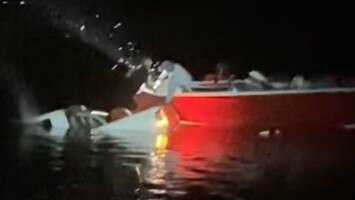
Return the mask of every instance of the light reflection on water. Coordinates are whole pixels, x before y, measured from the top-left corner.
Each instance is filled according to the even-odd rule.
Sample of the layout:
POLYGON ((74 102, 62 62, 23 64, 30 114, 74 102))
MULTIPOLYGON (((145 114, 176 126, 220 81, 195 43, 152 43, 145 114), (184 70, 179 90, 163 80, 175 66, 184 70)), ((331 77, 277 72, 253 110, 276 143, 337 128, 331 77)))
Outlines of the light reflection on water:
POLYGON ((245 131, 233 129, 214 129, 207 127, 183 127, 174 133, 170 133, 169 148, 165 151, 141 153, 128 148, 118 139, 109 138, 94 144, 88 143, 81 140, 55 141, 33 136, 24 139, 27 143, 32 140, 32 152, 28 151, 29 146, 23 156, 27 162, 26 166, 31 166, 31 177, 37 179, 34 183, 41 186, 32 191, 28 191, 28 199, 142 199, 282 199, 308 199, 318 196, 330 199, 343 199, 350 196, 351 178, 355 174, 353 168, 354 161, 353 156, 348 155, 353 151, 351 147, 354 141, 354 133, 345 131, 335 133, 323 130, 322 134, 309 132, 289 132, 268 138, 262 137, 255 131, 245 131))
POLYGON ((256 130, 235 128, 183 127, 170 136, 170 147, 168 151, 162 154, 152 154, 147 164, 142 167, 143 171, 141 189, 141 199, 284 199, 310 199, 318 197, 325 199, 342 199, 351 197, 351 177, 354 177, 354 157, 347 154, 353 151, 354 133, 343 131, 334 132, 321 127, 310 131, 299 132, 299 128, 292 132, 292 128, 287 132, 276 131, 267 137, 256 130))

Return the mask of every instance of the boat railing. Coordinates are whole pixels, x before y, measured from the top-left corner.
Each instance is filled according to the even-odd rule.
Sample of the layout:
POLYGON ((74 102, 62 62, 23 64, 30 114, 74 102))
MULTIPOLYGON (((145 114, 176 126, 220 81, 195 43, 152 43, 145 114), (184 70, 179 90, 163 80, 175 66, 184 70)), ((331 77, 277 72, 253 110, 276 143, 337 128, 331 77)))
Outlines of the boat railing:
POLYGON ((253 81, 249 79, 240 79, 232 81, 224 80, 218 82, 210 81, 194 81, 188 85, 184 87, 183 92, 187 93, 192 92, 206 92, 211 91, 209 92, 230 91, 244 92, 255 91, 268 91, 289 90, 312 90, 332 88, 348 88, 350 87, 354 89, 355 85, 340 86, 329 83, 320 82, 316 81, 303 81, 302 83, 293 81, 270 81, 268 85, 261 84, 253 81))

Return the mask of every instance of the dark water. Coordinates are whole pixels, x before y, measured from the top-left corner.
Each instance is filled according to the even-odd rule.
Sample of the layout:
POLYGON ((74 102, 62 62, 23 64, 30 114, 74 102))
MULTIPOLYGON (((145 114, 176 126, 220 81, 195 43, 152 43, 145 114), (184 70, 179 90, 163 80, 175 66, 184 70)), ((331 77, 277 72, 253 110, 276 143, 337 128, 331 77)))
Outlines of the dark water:
POLYGON ((265 138, 250 130, 242 131, 230 128, 214 129, 207 127, 186 127, 171 134, 171 150, 167 155, 154 157, 151 161, 152 166, 147 171, 156 187, 163 190, 148 190, 153 185, 148 185, 147 191, 162 196, 168 195, 170 199, 312 199, 316 198, 327 199, 349 199, 353 198, 351 190, 352 184, 354 160, 352 146, 354 139, 353 132, 340 131, 336 133, 321 129, 319 133, 303 131, 281 133, 276 135, 265 138))
POLYGON ((166 151, 142 153, 129 148, 118 139, 109 139, 93 144, 82 138, 72 138, 68 140, 51 140, 44 136, 29 130, 16 128, 2 134, 17 134, 17 139, 12 141, 12 145, 3 149, 4 159, 1 182, 2 191, 1 195, 2 199, 93 199, 177 199, 231 199, 353 199, 354 157, 354 150, 353 145, 355 141, 354 132, 345 131, 331 132, 324 130, 319 133, 303 131, 281 133, 265 137, 256 132, 248 131, 242 131, 232 128, 189 127, 187 126, 169 134, 169 147, 166 151))

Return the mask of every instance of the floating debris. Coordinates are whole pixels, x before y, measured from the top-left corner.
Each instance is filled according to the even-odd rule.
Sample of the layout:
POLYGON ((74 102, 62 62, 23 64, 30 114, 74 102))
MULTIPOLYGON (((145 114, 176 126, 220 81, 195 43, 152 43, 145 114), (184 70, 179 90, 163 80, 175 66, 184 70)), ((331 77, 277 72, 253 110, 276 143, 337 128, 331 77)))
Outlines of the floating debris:
POLYGON ((121 26, 123 24, 119 22, 120 23, 118 23, 112 27, 115 29, 121 26))
POLYGON ((24 1, 20 1, 19 4, 21 5, 25 5, 26 2, 24 1))
POLYGON ((119 63, 123 63, 124 61, 123 57, 122 59, 121 57, 118 61, 119 63))
POLYGON ((9 3, 9 1, 2 1, 2 5, 3 3, 4 5, 9 3))
POLYGON ((278 129, 267 129, 269 130, 264 130, 259 132, 259 136, 262 138, 267 138, 275 136, 280 136, 282 132, 278 129))
POLYGON ((123 50, 123 47, 118 47, 118 50, 121 51, 123 50))
POLYGON ((70 38, 70 34, 65 34, 65 38, 70 38))
POLYGON ((98 19, 100 17, 99 14, 97 14, 94 16, 98 19))
POLYGON ((87 26, 83 25, 80 27, 80 31, 83 31, 86 27, 87 26))
POLYGON ((270 137, 270 133, 271 135, 270 130, 264 130, 259 132, 259 136, 262 138, 266 138, 270 137))

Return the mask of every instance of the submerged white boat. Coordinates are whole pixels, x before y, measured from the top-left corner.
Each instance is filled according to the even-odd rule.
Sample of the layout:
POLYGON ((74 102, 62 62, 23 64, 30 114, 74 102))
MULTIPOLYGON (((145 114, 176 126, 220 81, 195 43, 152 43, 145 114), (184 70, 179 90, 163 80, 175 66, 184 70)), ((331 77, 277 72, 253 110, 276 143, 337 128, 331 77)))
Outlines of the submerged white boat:
POLYGON ((148 152, 166 148, 168 137, 166 133, 170 132, 181 124, 222 126, 256 127, 261 130, 270 128, 287 129, 287 127, 304 126, 316 127, 320 125, 332 128, 341 126, 348 127, 355 123, 355 88, 351 84, 341 87, 328 84, 320 84, 320 81, 314 82, 307 82, 301 77, 296 77, 291 81, 278 82, 269 80, 257 71, 252 71, 249 78, 241 80, 193 81, 191 75, 180 65, 176 63, 166 62, 157 76, 147 78, 154 81, 143 83, 136 95, 137 106, 134 110, 120 109, 120 116, 113 121, 106 120, 112 113, 86 109, 83 105, 54 111, 38 117, 33 121, 46 124, 52 137, 65 138, 69 130, 82 127, 90 129, 90 137, 94 141, 107 137, 122 138, 128 144, 148 152))
POLYGON ((129 110, 125 108, 114 109, 110 112, 95 110, 91 110, 82 105, 78 105, 49 112, 34 118, 26 124, 38 125, 48 132, 48 136, 55 139, 64 139, 68 137, 77 130, 87 129, 90 135, 91 141, 96 142, 108 138, 119 138, 126 147, 130 147, 136 151, 151 152, 166 148, 167 142, 168 123, 166 118, 161 111, 163 106, 171 100, 175 88, 169 88, 173 85, 185 85, 191 81, 191 77, 187 71, 178 65, 173 71, 163 70, 158 76, 154 78, 154 82, 152 88, 148 88, 144 82, 135 97, 137 100, 137 107, 133 110, 129 110), (119 117, 110 115, 115 115, 118 113, 119 117))

